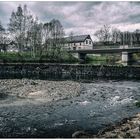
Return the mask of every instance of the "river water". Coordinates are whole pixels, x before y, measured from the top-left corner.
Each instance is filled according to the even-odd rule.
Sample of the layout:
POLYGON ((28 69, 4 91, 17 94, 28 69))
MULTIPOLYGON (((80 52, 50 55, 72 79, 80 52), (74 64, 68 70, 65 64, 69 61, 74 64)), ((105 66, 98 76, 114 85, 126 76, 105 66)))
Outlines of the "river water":
POLYGON ((51 115, 50 118, 53 119, 57 120, 57 121, 53 123, 52 127, 55 128, 59 136, 59 130, 63 131, 62 135, 64 135, 64 137, 70 137, 72 133, 73 132, 77 130, 84 130, 95 134, 100 130, 108 125, 112 124, 121 120, 124 118, 132 116, 136 113, 140 111, 140 108, 136 107, 135 104, 136 101, 140 100, 140 84, 139 82, 131 81, 94 81, 96 82, 88 83, 82 83, 82 92, 81 96, 72 99, 59 102, 59 104, 55 110, 51 115), (64 107, 59 107, 62 106, 64 107))
MULTIPOLYGON (((14 117, 16 111, 17 117, 11 122, 16 122, 16 126, 17 130, 16 129, 17 136, 14 131, 9 132, 14 134, 9 136, 7 131, 8 137, 19 137, 21 136, 19 132, 23 126, 30 130, 33 129, 32 133, 26 132, 22 137, 37 137, 49 137, 66 138, 70 138, 75 131, 83 130, 91 133, 96 134, 100 130, 107 126, 120 121, 124 118, 129 117, 135 115, 135 113, 140 112, 140 108, 135 106, 135 102, 140 100, 140 81, 112 81, 106 80, 108 81, 96 80, 98 81, 86 82, 81 82, 81 92, 80 96, 69 99, 61 100, 54 103, 46 109, 45 104, 39 106, 31 105, 25 105, 20 107, 18 106, 13 106, 10 111, 14 117), (29 110, 32 111, 30 114, 29 110)), ((6 127, 11 127, 12 123, 11 125, 7 124, 6 127)), ((5 107, 5 113, 8 109, 8 107, 5 107)))

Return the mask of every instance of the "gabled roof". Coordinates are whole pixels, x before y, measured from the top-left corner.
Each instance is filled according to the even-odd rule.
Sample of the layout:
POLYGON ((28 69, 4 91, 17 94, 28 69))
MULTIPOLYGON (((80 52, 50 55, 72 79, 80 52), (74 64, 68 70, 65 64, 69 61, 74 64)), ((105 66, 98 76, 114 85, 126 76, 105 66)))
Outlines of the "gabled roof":
POLYGON ((87 38, 90 39, 91 39, 90 35, 78 35, 80 36, 76 36, 66 37, 65 40, 67 43, 71 43, 84 42, 87 38))
POLYGON ((13 41, 8 41, 5 43, 0 43, 0 45, 12 45, 16 43, 13 41))

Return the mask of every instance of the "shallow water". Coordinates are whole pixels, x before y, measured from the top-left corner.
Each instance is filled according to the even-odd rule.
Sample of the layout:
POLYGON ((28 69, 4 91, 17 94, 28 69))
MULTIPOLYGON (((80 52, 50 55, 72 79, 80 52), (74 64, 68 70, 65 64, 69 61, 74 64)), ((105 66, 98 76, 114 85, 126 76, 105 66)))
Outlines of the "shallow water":
POLYGON ((6 100, 10 102, 6 105, 3 100, 3 102, 0 106, 0 113, 1 111, 0 120, 0 126, 1 124, 0 133, 0 137, 57 137, 70 138, 74 132, 80 130, 84 130, 96 134, 100 130, 110 124, 120 121, 126 117, 133 116, 135 113, 140 112, 140 108, 136 107, 135 104, 136 101, 140 101, 140 81, 105 81, 97 80, 99 81, 94 81, 87 83, 81 83, 81 92, 80 96, 69 99, 61 100, 48 105, 45 104, 45 99, 41 104, 37 104, 37 100, 21 99, 18 100, 15 98, 10 98, 6 100), (12 99, 12 103, 10 100, 12 99), (4 122, 3 120, 6 118, 4 122))
POLYGON ((92 133, 97 133, 100 129, 105 127, 110 124, 112 124, 119 121, 124 118, 127 117, 134 115, 135 113, 140 111, 140 109, 135 106, 135 102, 139 100, 140 100, 140 83, 138 82, 126 81, 115 82, 109 81, 106 82, 102 81, 97 81, 99 82, 91 83, 82 83, 82 92, 81 96, 75 98, 70 100, 61 101, 55 110, 50 116, 51 119, 55 118, 56 122, 53 123, 52 127, 55 127, 57 131, 56 132, 60 130, 63 131, 63 135, 66 137, 71 135, 75 130, 82 130, 88 131, 92 133), (74 130, 70 130, 72 129, 70 128, 77 128, 74 130), (62 130, 61 129, 61 128, 66 128, 62 130), (69 133, 66 132, 69 130, 69 133))

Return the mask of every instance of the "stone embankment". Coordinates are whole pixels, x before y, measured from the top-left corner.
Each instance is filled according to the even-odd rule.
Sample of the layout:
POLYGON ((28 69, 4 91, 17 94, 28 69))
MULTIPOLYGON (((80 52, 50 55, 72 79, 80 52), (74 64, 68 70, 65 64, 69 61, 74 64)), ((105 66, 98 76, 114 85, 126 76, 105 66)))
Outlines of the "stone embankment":
POLYGON ((101 65, 97 65, 77 64, 34 64, 0 64, 0 78, 33 78, 33 77, 37 79, 60 79, 77 79, 75 80, 84 79, 92 80, 96 78, 104 78, 123 79, 140 79, 140 67, 138 66, 113 66, 101 65))

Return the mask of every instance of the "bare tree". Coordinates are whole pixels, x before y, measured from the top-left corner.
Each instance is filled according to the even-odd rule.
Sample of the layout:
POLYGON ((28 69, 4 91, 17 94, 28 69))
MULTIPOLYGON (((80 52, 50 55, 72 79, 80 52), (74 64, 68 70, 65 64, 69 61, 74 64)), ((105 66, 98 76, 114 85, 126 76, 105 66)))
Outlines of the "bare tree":
POLYGON ((54 19, 50 21, 51 31, 50 30, 51 40, 51 44, 52 58, 58 58, 56 57, 61 58, 61 54, 62 56, 61 51, 63 49, 64 45, 64 32, 63 27, 59 20, 54 19))
POLYGON ((120 37, 121 35, 120 40, 122 41, 120 41, 122 45, 131 45, 132 47, 133 42, 134 34, 130 32, 126 31, 125 32, 121 32, 120 37))
POLYGON ((119 43, 120 43, 121 39, 121 31, 119 29, 115 28, 112 29, 111 39, 114 44, 119 43))
POLYGON ((105 42, 109 42, 110 41, 111 33, 111 27, 109 25, 105 25, 103 26, 104 40, 105 42))
POLYGON ((44 23, 42 32, 43 36, 42 37, 44 38, 42 38, 44 46, 44 51, 45 55, 48 54, 47 51, 48 53, 51 45, 51 31, 52 27, 51 23, 47 22, 49 23, 44 23))
POLYGON ((0 21, 0 51, 2 51, 6 52, 7 50, 8 45, 10 42, 9 36, 5 29, 2 25, 0 21))
POLYGON ((104 40, 103 30, 101 29, 100 29, 96 31, 94 35, 98 38, 99 41, 103 42, 104 40))
POLYGON ((102 29, 97 30, 94 35, 99 39, 99 41, 107 43, 110 41, 111 35, 111 27, 108 25, 104 25, 104 26, 100 28, 102 29))
POLYGON ((43 26, 40 22, 39 24, 37 17, 36 19, 33 23, 29 31, 28 32, 28 37, 27 35, 29 45, 30 47, 31 56, 34 58, 37 56, 35 55, 41 56, 42 50, 42 30, 43 26))
POLYGON ((10 18, 10 23, 8 25, 8 29, 13 37, 15 42, 16 45, 17 43, 17 47, 19 50, 19 52, 23 52, 25 48, 26 46, 27 48, 27 41, 28 41, 27 37, 27 33, 29 29, 30 28, 31 28, 33 22, 33 18, 29 11, 28 12, 27 7, 25 4, 23 9, 20 4, 17 8, 17 11, 15 12, 13 11, 10 18))

